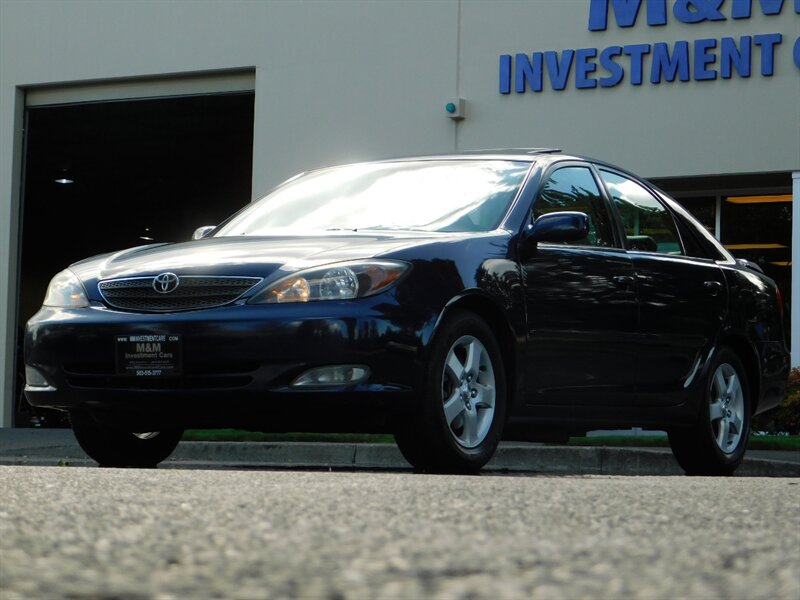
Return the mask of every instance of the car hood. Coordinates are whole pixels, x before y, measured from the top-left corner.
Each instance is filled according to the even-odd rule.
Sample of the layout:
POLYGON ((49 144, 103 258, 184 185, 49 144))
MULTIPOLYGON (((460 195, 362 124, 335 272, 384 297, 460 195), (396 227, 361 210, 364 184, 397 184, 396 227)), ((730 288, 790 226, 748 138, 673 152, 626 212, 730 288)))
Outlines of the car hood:
POLYGON ((141 246, 92 258, 73 264, 70 268, 85 282, 117 278, 154 275, 164 272, 173 272, 180 275, 252 276, 266 278, 279 269, 288 273, 299 269, 341 261, 375 257, 413 246, 465 235, 418 232, 377 234, 333 233, 327 235, 296 237, 231 237, 211 238, 182 243, 141 246))

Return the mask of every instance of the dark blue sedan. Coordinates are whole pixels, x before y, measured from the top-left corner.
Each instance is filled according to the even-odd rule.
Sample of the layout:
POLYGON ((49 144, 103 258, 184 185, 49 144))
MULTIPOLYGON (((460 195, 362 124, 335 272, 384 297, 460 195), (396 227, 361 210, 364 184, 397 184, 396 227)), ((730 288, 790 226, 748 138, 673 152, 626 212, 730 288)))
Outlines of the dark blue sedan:
POLYGON ((789 365, 779 289, 755 265, 736 260, 681 207, 646 182, 612 165, 551 150, 514 150, 372 162, 318 170, 295 177, 218 226, 200 228, 191 242, 137 247, 77 262, 53 278, 40 311, 28 322, 25 341, 26 395, 31 405, 68 410, 77 439, 88 454, 103 466, 152 466, 170 456, 186 427, 233 427, 264 431, 392 432, 409 463, 423 471, 466 472, 479 470, 492 456, 500 440, 562 440, 589 430, 638 426, 666 430, 678 463, 691 474, 731 474, 743 460, 753 415, 774 407, 784 398, 789 365))

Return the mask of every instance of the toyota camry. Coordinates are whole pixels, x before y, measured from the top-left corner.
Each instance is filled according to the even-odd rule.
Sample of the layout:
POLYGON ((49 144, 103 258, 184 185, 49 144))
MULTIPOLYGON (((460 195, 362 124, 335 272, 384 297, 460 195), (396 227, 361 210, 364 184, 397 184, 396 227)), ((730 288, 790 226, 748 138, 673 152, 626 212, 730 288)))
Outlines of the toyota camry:
POLYGON ((606 163, 543 148, 378 161, 316 170, 294 177, 220 224, 198 228, 192 241, 142 246, 98 256, 73 264, 53 277, 40 311, 28 322, 25 336, 26 396, 31 405, 68 411, 78 443, 102 466, 154 466, 173 452, 185 428, 234 427, 260 431, 391 432, 406 459, 419 471, 476 472, 491 458, 501 440, 559 440, 591 430, 639 426, 667 431, 675 457, 687 474, 731 474, 742 461, 754 415, 776 406, 785 395, 788 367, 780 291, 756 265, 736 260, 678 204, 644 180, 606 163))

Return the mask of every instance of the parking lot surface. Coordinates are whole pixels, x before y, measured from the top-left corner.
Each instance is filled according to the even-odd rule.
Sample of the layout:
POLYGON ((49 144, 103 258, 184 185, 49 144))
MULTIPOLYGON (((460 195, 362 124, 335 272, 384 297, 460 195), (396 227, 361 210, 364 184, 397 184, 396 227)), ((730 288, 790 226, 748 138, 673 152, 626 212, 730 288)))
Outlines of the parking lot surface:
POLYGON ((797 479, 575 476, 435 476, 406 473, 354 473, 252 470, 107 470, 98 468, 2 466, 0 470, 0 578, 3 600, 64 597, 129 598, 760 598, 796 600, 800 595, 800 485, 797 479))

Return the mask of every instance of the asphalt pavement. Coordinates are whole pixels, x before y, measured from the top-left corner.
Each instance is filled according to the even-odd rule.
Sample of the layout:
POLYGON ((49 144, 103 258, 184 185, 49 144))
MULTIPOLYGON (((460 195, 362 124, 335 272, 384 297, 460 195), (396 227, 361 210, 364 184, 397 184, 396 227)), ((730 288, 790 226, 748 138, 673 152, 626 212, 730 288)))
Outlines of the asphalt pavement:
POLYGON ((255 599, 354 600, 539 600, 610 599, 797 600, 800 596, 800 503, 796 478, 754 478, 501 475, 473 476, 419 475, 411 472, 56 468, 0 465, 0 596, 5 600, 93 599, 102 600, 255 599))
MULTIPOLYGON (((181 442, 173 455, 162 464, 162 468, 213 468, 222 469, 253 468, 340 470, 411 470, 394 444, 275 442, 181 442)), ((503 442, 492 460, 483 470, 487 472, 580 475, 683 475, 668 448, 602 447, 583 447, 503 442)), ((0 429, 0 465, 73 466, 91 466, 96 464, 81 450, 70 429, 0 429)), ((800 451, 754 451, 750 450, 738 471, 737 476, 780 477, 800 477, 800 451)))

